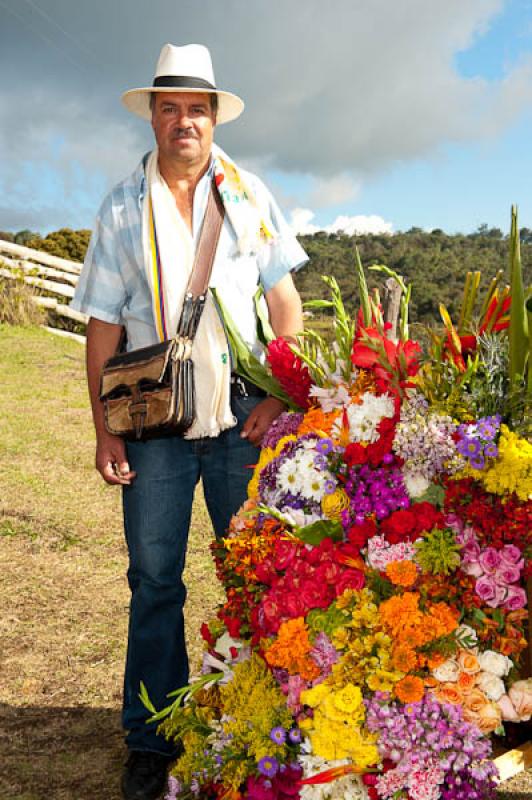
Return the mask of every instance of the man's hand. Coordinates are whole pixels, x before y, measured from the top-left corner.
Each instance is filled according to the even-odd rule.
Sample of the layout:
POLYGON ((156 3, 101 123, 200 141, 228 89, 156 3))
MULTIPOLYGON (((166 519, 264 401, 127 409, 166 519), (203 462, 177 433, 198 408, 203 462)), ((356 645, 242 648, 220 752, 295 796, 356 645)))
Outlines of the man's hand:
POLYGON ((130 485, 137 473, 131 471, 127 459, 125 443, 120 437, 105 433, 98 437, 96 452, 96 468, 106 482, 110 484, 130 485))
POLYGON ((267 397, 254 408, 249 415, 242 428, 241 437, 246 438, 255 446, 260 447, 264 435, 272 423, 286 408, 285 404, 276 398, 272 397, 267 397))

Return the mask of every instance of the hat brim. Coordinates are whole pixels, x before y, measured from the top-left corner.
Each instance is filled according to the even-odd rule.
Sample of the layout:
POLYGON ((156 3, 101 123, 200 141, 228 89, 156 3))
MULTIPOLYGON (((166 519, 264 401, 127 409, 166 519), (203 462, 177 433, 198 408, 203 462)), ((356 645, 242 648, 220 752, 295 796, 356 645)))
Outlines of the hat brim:
POLYGON ((216 119, 216 124, 223 124, 234 120, 244 111, 244 103, 240 97, 231 93, 218 90, 214 91, 203 89, 181 87, 177 88, 169 87, 152 87, 130 89, 122 95, 122 103, 129 111, 146 120, 151 121, 150 97, 152 93, 157 92, 195 93, 214 94, 218 95, 218 109, 216 119))

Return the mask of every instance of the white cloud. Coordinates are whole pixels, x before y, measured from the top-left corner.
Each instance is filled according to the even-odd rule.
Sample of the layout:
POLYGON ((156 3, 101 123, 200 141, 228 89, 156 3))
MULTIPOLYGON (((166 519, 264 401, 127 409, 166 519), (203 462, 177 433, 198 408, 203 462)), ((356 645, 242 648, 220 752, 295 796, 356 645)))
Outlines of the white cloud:
POLYGON ((302 235, 316 233, 321 230, 330 233, 343 232, 350 235, 371 233, 375 234, 384 233, 393 233, 393 224, 376 215, 360 215, 350 216, 340 215, 330 224, 323 227, 316 225, 311 221, 315 218, 315 213, 309 209, 297 208, 292 210, 290 217, 290 224, 295 233, 302 235))
POLYGON ((150 84, 159 50, 164 42, 204 41, 211 49, 218 86, 241 94, 247 105, 242 118, 217 130, 217 138, 233 157, 281 173, 312 178, 308 193, 297 202, 317 209, 353 201, 363 182, 399 163, 432 155, 449 142, 477 142, 505 131, 532 102, 532 64, 524 60, 496 81, 462 77, 457 71, 455 57, 481 36, 504 6, 504 0, 333 0, 328 5, 319 0, 247 0, 203 0, 195 3, 153 0, 149 15, 142 0, 116 0, 110 15, 108 0, 93 0, 87 5, 68 0, 46 0, 47 14, 55 25, 42 16, 36 25, 24 3, 2 19, 2 57, 5 68, 16 63, 17 68, 0 92, 0 187, 15 211, 43 209, 42 227, 49 223, 47 210, 54 183, 57 216, 64 215, 64 224, 90 206, 87 223, 96 209, 96 189, 86 190, 96 177, 106 187, 129 172, 151 140, 150 126, 126 113, 118 101, 123 89, 150 84), (34 180, 36 170, 52 171, 46 182, 34 180), (63 142, 59 158, 53 152, 59 137, 63 142))

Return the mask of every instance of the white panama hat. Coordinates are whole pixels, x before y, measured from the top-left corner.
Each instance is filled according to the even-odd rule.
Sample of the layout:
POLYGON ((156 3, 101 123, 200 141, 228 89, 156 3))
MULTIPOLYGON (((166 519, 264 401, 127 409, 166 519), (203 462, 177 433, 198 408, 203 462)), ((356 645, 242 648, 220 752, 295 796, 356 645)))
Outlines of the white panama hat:
POLYGON ((218 100, 217 125, 236 119, 244 109, 244 103, 237 95, 216 89, 210 51, 204 45, 192 44, 178 47, 171 44, 165 44, 160 53, 152 86, 128 90, 122 96, 122 102, 129 111, 147 120, 151 120, 150 97, 153 92, 180 92, 217 94, 218 100))

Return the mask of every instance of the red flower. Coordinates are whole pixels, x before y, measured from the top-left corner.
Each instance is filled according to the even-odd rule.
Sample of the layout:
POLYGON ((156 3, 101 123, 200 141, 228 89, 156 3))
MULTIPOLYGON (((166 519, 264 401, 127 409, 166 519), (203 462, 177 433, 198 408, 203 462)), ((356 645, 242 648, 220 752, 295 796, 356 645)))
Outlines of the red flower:
POLYGON ((267 357, 272 373, 288 396, 294 400, 300 408, 306 409, 310 406, 309 393, 312 383, 309 371, 300 358, 293 353, 287 342, 283 337, 279 337, 268 344, 267 357))
POLYGON ((375 328, 362 328, 358 331, 353 345, 351 359, 353 364, 358 367, 372 370, 375 376, 378 390, 384 392, 389 390, 395 394, 402 395, 404 389, 412 384, 407 379, 416 374, 419 367, 419 359, 422 351, 418 343, 411 340, 394 343, 375 328))
POLYGON ((358 443, 349 443, 345 449, 343 457, 346 464, 350 467, 365 464, 367 460, 367 448, 358 443))
POLYGON ((416 522, 416 517, 411 509, 402 509, 392 513, 388 518, 382 521, 381 526, 381 531, 391 543, 396 543, 405 539, 416 533, 417 529, 416 522))
POLYGON ((347 589, 359 590, 363 588, 365 584, 365 577, 363 571, 356 569, 348 569, 343 574, 335 587, 336 596, 338 597, 347 589))

